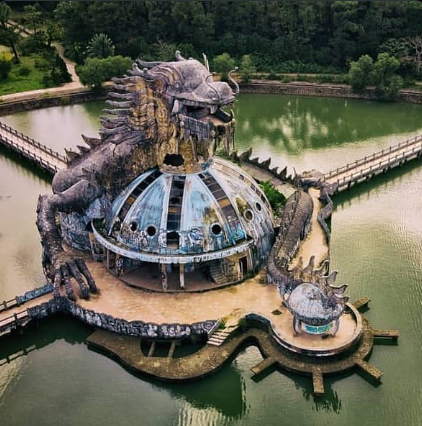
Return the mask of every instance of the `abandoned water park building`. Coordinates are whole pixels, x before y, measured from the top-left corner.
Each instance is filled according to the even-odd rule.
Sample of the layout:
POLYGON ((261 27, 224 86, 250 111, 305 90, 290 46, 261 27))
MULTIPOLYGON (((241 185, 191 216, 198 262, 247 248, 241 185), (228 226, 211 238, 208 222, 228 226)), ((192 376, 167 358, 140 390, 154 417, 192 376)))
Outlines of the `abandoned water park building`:
POLYGON ((105 250, 104 258, 106 267, 131 285, 157 290, 203 290, 237 282, 254 273, 265 262, 271 248, 274 227, 271 208, 264 194, 245 172, 222 160, 213 160, 202 166, 199 173, 183 174, 157 168, 144 173, 132 182, 114 201, 104 226, 98 222, 92 222, 95 239, 105 250))
MULTIPOLYGON (((344 294, 346 286, 335 287, 336 272, 328 273, 328 250, 329 230, 325 221, 332 212, 331 196, 338 188, 338 183, 327 183, 323 175, 313 172, 294 177, 270 168, 270 160, 261 163, 250 158, 250 151, 239 155, 231 151, 234 141, 234 116, 229 109, 240 89, 232 78, 235 91, 225 82, 214 82, 208 66, 192 59, 185 59, 177 52, 174 62, 136 62, 128 76, 114 79, 115 84, 108 101, 112 107, 101 120, 100 138, 83 137, 87 146, 79 146, 79 153, 67 150, 67 164, 60 162, 52 184, 54 194, 39 196, 37 223, 43 248, 43 267, 49 283, 45 288, 18 300, 31 301, 28 318, 37 319, 63 310, 94 326, 115 333, 90 340, 123 358, 133 349, 132 340, 122 343, 124 335, 152 341, 172 339, 189 343, 194 335, 200 337, 213 346, 231 345, 230 351, 204 348, 196 356, 216 357, 214 362, 202 364, 198 370, 180 371, 188 378, 200 377, 213 371, 227 359, 243 339, 240 324, 259 324, 267 330, 259 339, 269 339, 276 350, 256 372, 275 363, 297 372, 316 375, 317 391, 321 392, 322 370, 315 371, 313 359, 324 357, 326 373, 363 365, 363 357, 369 354, 375 333, 344 294), (275 219, 270 203, 258 184, 258 180, 275 182, 275 189, 288 188, 288 200, 280 216, 275 219), (221 144, 234 162, 213 155, 221 144), (315 253, 315 246, 306 244, 316 234, 322 249, 315 253), (341 353, 346 361, 339 363, 332 358, 341 353), (52 292, 37 305, 34 299, 52 292)), ((160 378, 184 379, 170 368, 157 369, 149 360, 136 361, 143 354, 135 352, 129 365, 160 378)), ((0 128, 14 137, 13 129, 0 128)))

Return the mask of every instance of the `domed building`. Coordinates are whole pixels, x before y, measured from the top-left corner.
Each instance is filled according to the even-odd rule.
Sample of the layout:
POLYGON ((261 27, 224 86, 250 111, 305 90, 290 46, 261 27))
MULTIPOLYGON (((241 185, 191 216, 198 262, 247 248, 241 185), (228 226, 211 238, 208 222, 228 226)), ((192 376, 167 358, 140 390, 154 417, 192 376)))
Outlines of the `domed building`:
POLYGON ((256 273, 266 260, 272 245, 274 232, 273 214, 268 200, 255 181, 242 170, 230 162, 215 157, 200 165, 200 169, 190 173, 180 167, 166 164, 143 173, 131 182, 113 202, 110 212, 104 221, 93 221, 93 234, 97 244, 102 246, 105 254, 104 261, 108 269, 129 285, 157 291, 200 291, 237 283, 256 273))

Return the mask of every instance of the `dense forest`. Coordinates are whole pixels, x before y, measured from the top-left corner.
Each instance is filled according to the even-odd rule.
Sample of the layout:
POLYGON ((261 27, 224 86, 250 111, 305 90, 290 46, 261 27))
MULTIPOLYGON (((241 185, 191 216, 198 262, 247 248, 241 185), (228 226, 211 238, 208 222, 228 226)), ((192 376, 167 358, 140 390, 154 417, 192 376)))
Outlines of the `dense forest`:
POLYGON ((63 44, 65 56, 77 62, 77 72, 83 84, 101 90, 103 82, 126 71, 135 57, 150 60, 172 60, 176 50, 180 50, 183 56, 202 59, 202 53, 207 53, 212 69, 224 79, 236 65, 240 67, 237 77, 246 82, 253 78, 277 79, 286 82, 301 80, 320 83, 349 84, 356 93, 374 86, 381 99, 393 100, 401 87, 420 87, 422 67, 422 2, 412 1, 61 1, 20 2, 0 2, 0 43, 11 49, 0 57, 0 78, 10 83, 9 93, 15 86, 23 90, 21 77, 30 74, 35 86, 37 75, 44 72, 42 85, 55 85, 68 81, 69 76, 56 52, 52 42, 63 44), (23 37, 22 27, 32 31, 23 37), (13 52, 14 66, 10 61, 13 52))
MULTIPOLYGON (((386 51, 395 56, 409 54, 402 41, 422 33, 422 4, 415 1, 188 1, 145 1, 85 2, 68 1, 64 2, 40 2, 41 7, 53 14, 63 28, 64 45, 75 59, 83 60, 78 57, 95 33, 106 33, 116 45, 116 53, 124 56, 166 59, 176 45, 185 55, 200 57, 204 51, 211 57, 225 52, 235 58, 239 58, 246 54, 252 55, 255 65, 258 69, 279 72, 299 71, 312 72, 347 69, 350 62, 365 54, 375 58, 378 53, 386 51)), ((18 2, 23 6, 32 2, 18 2)), ((11 3, 12 7, 16 7, 16 2, 11 3)))

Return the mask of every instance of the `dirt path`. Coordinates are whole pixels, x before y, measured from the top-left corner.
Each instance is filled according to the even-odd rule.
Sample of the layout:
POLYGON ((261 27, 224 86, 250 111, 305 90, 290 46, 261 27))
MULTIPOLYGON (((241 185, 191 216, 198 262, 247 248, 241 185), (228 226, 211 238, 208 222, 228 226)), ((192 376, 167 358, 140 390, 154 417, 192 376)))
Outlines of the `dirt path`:
MULTIPOLYGON (((9 102, 26 100, 51 95, 65 95, 73 93, 77 93, 85 91, 89 91, 89 89, 82 85, 76 71, 76 63, 72 61, 64 56, 64 47, 59 43, 53 43, 53 45, 59 55, 65 63, 68 71, 73 81, 64 84, 58 87, 40 89, 4 95, 0 97, 3 102, 9 102)), ((19 25, 18 28, 22 37, 27 37, 31 35, 31 31, 27 29, 23 29, 19 25)), ((13 21, 8 20, 11 26, 16 26, 17 24, 13 21)))

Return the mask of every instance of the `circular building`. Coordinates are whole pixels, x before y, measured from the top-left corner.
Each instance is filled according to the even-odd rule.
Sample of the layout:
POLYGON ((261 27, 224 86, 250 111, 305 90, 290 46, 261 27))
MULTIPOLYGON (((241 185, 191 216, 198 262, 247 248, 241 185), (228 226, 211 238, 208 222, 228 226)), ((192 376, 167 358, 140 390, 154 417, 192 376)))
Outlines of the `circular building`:
POLYGON ((111 209, 105 221, 94 221, 92 225, 96 243, 103 247, 105 263, 108 269, 130 285, 158 291, 200 291, 236 283, 254 274, 267 259, 273 240, 274 228, 273 217, 270 205, 264 194, 253 179, 242 170, 229 162, 215 158, 202 165, 200 172, 183 174, 175 167, 154 168, 140 175, 113 201, 111 209))
POLYGON ((338 296, 332 291, 336 288, 331 288, 332 297, 330 298, 327 293, 320 289, 317 285, 310 283, 302 283, 293 290, 287 302, 288 307, 293 316, 293 327, 296 334, 300 334, 301 330, 309 334, 328 334, 335 335, 339 327, 339 318, 343 313, 348 297, 338 296))

